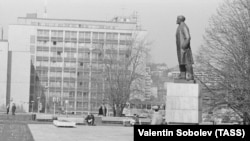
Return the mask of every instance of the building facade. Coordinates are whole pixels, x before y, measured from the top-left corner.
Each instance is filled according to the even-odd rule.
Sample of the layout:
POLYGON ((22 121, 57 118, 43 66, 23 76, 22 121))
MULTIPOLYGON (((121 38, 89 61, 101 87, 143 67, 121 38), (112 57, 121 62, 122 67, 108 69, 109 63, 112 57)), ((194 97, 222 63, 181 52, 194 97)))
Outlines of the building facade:
POLYGON ((8 77, 7 78, 8 70, 7 72, 8 68, 8 42, 6 41, 0 40, 0 65, 1 63, 0 70, 0 111, 5 111, 6 107, 5 109, 7 102, 6 100, 7 96, 7 83, 8 85, 7 81, 8 77))
POLYGON ((39 18, 32 16, 18 17, 18 23, 14 25, 9 25, 9 33, 8 37, 10 50, 18 52, 28 52, 31 60, 24 62, 30 65, 30 83, 28 92, 25 92, 25 95, 29 95, 29 111, 34 111, 50 113, 54 111, 54 106, 57 112, 84 113, 89 111, 96 112, 105 98, 105 80, 103 76, 104 67, 103 60, 103 56, 110 53, 115 49, 119 57, 120 56, 124 55, 128 41, 135 33, 142 32, 134 18, 125 18, 117 17, 109 21, 68 20, 64 19, 51 19, 39 18))

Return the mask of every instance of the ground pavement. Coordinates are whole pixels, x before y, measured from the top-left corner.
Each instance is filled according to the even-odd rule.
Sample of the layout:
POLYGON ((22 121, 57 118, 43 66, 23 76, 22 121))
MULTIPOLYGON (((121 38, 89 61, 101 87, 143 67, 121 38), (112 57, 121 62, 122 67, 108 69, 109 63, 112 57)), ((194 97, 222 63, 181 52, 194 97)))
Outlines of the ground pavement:
POLYGON ((54 125, 44 124, 29 124, 29 127, 32 133, 35 140, 36 141, 88 141, 133 141, 133 129, 132 127, 112 126, 92 126, 80 125, 75 128, 69 128, 55 127, 54 125))
POLYGON ((17 115, 14 116, 10 115, 2 115, 1 113, 0 118, 0 141, 34 141, 33 137, 27 125, 27 122, 20 120, 23 116, 17 115))
POLYGON ((64 128, 55 126, 51 123, 48 124, 30 121, 25 121, 24 115, 19 115, 11 116, 13 115, 0 114, 0 141, 81 141, 85 140, 90 141, 132 141, 133 139, 133 127, 113 126, 95 126, 79 125, 74 128, 64 128))

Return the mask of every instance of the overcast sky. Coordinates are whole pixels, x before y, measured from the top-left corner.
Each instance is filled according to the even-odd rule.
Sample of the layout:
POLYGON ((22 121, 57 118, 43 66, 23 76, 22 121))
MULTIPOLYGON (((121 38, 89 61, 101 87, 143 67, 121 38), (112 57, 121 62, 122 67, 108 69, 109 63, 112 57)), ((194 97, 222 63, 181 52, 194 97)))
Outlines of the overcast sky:
MULTIPOLYGON (((130 15, 135 11, 139 12, 139 17, 143 28, 148 31, 148 39, 152 41, 151 54, 153 62, 160 63, 166 63, 168 67, 172 67, 178 64, 177 59, 175 40, 175 34, 177 26, 176 23, 176 17, 183 14, 186 18, 186 22, 189 27, 191 35, 191 47, 194 53, 196 53, 203 40, 202 36, 204 35, 205 29, 208 25, 208 21, 211 16, 216 13, 216 10, 223 0, 47 0, 47 6, 48 18, 70 19, 101 20, 106 20, 121 15, 123 16, 130 15)), ((38 17, 42 17, 44 8, 45 0, 0 0, 0 25, 4 27, 5 39, 7 39, 7 25, 16 23, 18 17, 24 17, 28 13, 38 13, 38 17)))

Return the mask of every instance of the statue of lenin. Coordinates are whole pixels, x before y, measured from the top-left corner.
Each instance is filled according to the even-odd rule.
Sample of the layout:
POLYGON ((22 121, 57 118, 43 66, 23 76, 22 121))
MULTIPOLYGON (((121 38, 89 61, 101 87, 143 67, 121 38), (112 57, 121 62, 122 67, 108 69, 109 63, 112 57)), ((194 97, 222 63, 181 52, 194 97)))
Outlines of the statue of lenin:
POLYGON ((177 19, 177 24, 179 25, 176 32, 176 37, 177 53, 179 65, 180 72, 179 79, 194 80, 192 63, 193 65, 194 63, 191 50, 190 43, 191 38, 190 36, 189 29, 185 23, 184 24, 185 18, 184 16, 178 16, 177 19))

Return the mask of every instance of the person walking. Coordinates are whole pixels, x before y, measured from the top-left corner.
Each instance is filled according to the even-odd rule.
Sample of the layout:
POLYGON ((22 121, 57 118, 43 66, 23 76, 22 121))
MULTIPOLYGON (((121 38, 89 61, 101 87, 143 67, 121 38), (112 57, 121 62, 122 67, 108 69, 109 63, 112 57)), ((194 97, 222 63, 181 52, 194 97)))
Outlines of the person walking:
POLYGON ((9 113, 9 108, 10 108, 9 104, 7 104, 6 108, 7 112, 6 110, 7 114, 9 113))
POLYGON ((107 110, 106 106, 103 104, 102 104, 99 109, 98 115, 105 116, 106 116, 107 110))
POLYGON ((152 118, 151 125, 159 125, 163 124, 163 118, 159 110, 160 109, 159 106, 154 106, 151 108, 155 110, 154 111, 152 118))
POLYGON ((12 105, 12 115, 15 115, 16 107, 14 102, 12 105))

